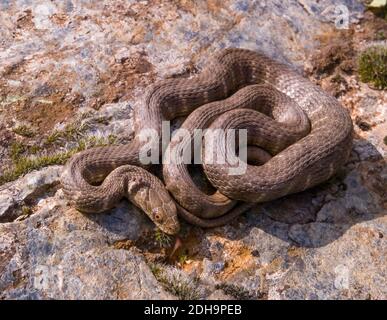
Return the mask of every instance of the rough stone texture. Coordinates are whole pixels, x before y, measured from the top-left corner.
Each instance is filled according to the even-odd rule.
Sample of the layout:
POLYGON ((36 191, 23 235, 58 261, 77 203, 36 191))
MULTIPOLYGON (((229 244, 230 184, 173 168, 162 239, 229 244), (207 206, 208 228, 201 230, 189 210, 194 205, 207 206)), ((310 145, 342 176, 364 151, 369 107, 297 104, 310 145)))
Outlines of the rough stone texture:
POLYGON ((43 170, 30 173, 16 181, 2 186, 0 186, 0 222, 7 222, 12 221, 18 217, 22 212, 16 209, 21 206, 29 200, 40 201, 42 196, 47 196, 47 189, 57 184, 58 184, 62 168, 61 166, 52 166, 43 169, 43 170))
POLYGON ((86 217, 71 209, 65 207, 60 195, 56 195, 57 200, 48 200, 40 204, 35 214, 22 222, 6 223, 0 226, 1 241, 0 246, 0 298, 7 299, 164 299, 173 299, 154 278, 143 258, 133 250, 129 251, 115 248, 114 243, 119 239, 130 239, 140 234, 140 229, 146 228, 147 224, 140 213, 134 211, 129 215, 127 206, 121 206, 107 216, 90 216, 86 217))
MULTIPOLYGON (((0 186, 0 298, 25 299, 65 298, 74 299, 158 299, 196 297, 211 299, 387 299, 387 293, 387 217, 387 211, 386 126, 387 101, 385 92, 373 90, 359 81, 357 75, 343 73, 342 87, 335 91, 355 122, 355 139, 350 161, 334 179, 311 190, 258 206, 229 225, 211 230, 203 230, 183 224, 181 248, 170 258, 155 234, 152 223, 140 212, 125 201, 107 214, 83 215, 67 206, 58 183, 61 166, 54 166, 30 173, 15 181, 0 186), (155 264, 164 271, 156 273, 155 264)), ((76 143, 72 139, 48 148, 42 141, 55 130, 63 130, 72 123, 88 124, 80 136, 106 137, 113 134, 122 142, 128 141, 132 133, 131 109, 137 107, 146 85, 160 78, 172 76, 186 76, 196 72, 195 65, 202 66, 206 56, 217 49, 230 46, 261 50, 274 58, 293 65, 300 71, 313 69, 314 61, 308 58, 323 44, 322 36, 338 34, 334 26, 336 1, 289 0, 285 1, 177 1, 170 3, 159 1, 25 1, 0 1, 0 171, 11 164, 10 147, 14 141, 43 146, 43 153, 69 149, 76 143), (13 129, 20 125, 29 125, 36 134, 31 137, 18 136, 13 129)), ((368 24, 362 23, 363 7, 358 0, 340 1, 349 8, 351 36, 360 44, 349 51, 356 52, 367 43, 368 24)), ((310 77, 329 91, 333 88, 329 76, 312 73, 310 77)))

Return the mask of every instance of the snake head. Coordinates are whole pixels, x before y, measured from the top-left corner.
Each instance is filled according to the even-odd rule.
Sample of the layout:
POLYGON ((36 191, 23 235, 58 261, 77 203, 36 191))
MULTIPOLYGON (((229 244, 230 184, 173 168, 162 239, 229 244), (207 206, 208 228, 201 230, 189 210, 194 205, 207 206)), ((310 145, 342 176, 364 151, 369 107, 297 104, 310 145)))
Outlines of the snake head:
POLYGON ((158 190, 158 192, 150 188, 149 193, 149 198, 151 205, 150 213, 148 211, 148 215, 153 222, 164 232, 171 235, 177 234, 179 232, 180 226, 177 216, 177 211, 176 206, 174 202, 169 194, 166 190, 158 190))
POLYGON ((162 231, 170 235, 173 235, 178 233, 180 229, 180 225, 178 219, 176 206, 171 196, 161 182, 155 181, 149 184, 142 183, 138 185, 138 189, 134 188, 130 188, 133 195, 133 202, 143 210, 147 215, 157 226, 162 231))

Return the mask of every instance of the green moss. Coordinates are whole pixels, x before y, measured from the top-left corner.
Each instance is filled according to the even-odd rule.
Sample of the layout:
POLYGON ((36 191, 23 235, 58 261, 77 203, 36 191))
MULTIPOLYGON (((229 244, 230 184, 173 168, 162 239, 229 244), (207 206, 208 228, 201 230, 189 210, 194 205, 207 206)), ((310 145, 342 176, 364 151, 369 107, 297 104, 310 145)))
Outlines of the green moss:
POLYGON ((59 131, 54 131, 53 133, 49 135, 46 139, 45 144, 50 145, 55 143, 60 138, 61 134, 59 131))
POLYGON ((46 139, 44 143, 46 146, 55 145, 63 145, 69 142, 74 142, 80 140, 85 134, 85 133, 89 127, 89 123, 78 120, 73 123, 66 125, 63 130, 56 130, 49 135, 46 139))
POLYGON ((20 126, 13 128, 13 132, 21 136, 28 137, 32 137, 34 136, 34 132, 29 126, 25 125, 20 125, 20 126))
POLYGON ((84 140, 88 145, 95 146, 111 145, 115 143, 117 138, 117 137, 113 135, 109 135, 107 138, 101 137, 97 137, 93 136, 86 140, 84 140))
POLYGON ((12 160, 17 161, 22 154, 26 151, 26 147, 23 143, 16 141, 10 145, 10 156, 12 160))
POLYGON ((12 168, 4 171, 0 178, 0 185, 14 180, 34 170, 40 169, 49 165, 62 164, 73 154, 79 150, 76 148, 65 152, 59 153, 51 155, 47 155, 33 158, 29 157, 21 157, 15 160, 12 168))
POLYGON ((64 137, 68 140, 78 136, 80 134, 85 130, 85 127, 81 126, 76 126, 76 124, 72 124, 74 125, 68 125, 63 132, 64 133, 64 137))
POLYGON ((66 151, 50 154, 45 154, 33 157, 23 154, 28 150, 22 143, 16 142, 11 145, 10 153, 13 161, 13 166, 9 169, 4 171, 2 175, 0 175, 0 185, 14 180, 34 170, 37 170, 50 165, 63 165, 70 157, 76 153, 95 146, 102 146, 111 144, 111 139, 98 138, 94 137, 88 137, 90 138, 83 139, 78 142, 76 146, 66 151))
POLYGON ((46 138, 45 144, 48 145, 55 144, 62 140, 67 142, 76 140, 80 137, 81 137, 85 130, 86 130, 86 126, 79 125, 75 124, 70 124, 66 126, 64 130, 60 131, 55 131, 46 138))
POLYGON ((379 89, 387 89, 387 48, 383 46, 374 46, 369 48, 368 48, 362 52, 359 58, 358 65, 358 70, 361 81, 368 83, 379 89))
POLYGON ((40 146, 36 145, 33 145, 29 147, 28 150, 29 153, 34 155, 38 153, 40 150, 41 152, 41 150, 40 146))
MULTIPOLYGON (((15 142, 10 146, 9 153, 13 163, 8 169, 4 170, 0 176, 0 185, 12 181, 29 172, 51 165, 59 165, 63 164, 74 154, 80 151, 93 147, 111 145, 117 143, 117 138, 114 134, 107 137, 97 137, 93 136, 85 137, 86 131, 91 126, 89 122, 80 120, 68 125, 62 130, 57 130, 52 133, 38 145, 27 146, 20 142, 15 142), (50 153, 46 151, 43 155, 41 146, 48 150, 58 149, 58 147, 66 147, 69 145, 74 147, 60 152, 50 153)), ((26 126, 20 126, 14 129, 15 133, 25 136, 31 136, 32 130, 26 126)), ((159 236, 158 241, 165 243, 168 241, 159 236)))
MULTIPOLYGON (((73 123, 67 124, 63 130, 56 130, 49 135, 45 140, 43 144, 47 147, 56 146, 64 146, 69 143, 75 143, 85 137, 87 130, 91 128, 93 122, 99 123, 103 123, 107 124, 109 119, 102 117, 95 119, 91 121, 87 121, 82 117, 73 123)), ((107 143, 104 138, 100 138, 94 137, 95 140, 99 143, 97 140, 104 140, 104 144, 115 144, 118 138, 112 134, 107 137, 107 143)), ((86 112, 83 116, 89 115, 86 112)))

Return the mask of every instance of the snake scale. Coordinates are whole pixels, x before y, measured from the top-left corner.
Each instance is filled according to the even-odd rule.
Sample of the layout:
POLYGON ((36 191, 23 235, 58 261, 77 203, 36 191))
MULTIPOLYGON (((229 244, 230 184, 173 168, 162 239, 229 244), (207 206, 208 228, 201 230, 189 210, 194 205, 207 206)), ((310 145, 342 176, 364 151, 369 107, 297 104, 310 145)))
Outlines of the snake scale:
MULTIPOLYGON (((189 222, 202 227, 214 227, 227 223, 256 203, 268 201, 310 188, 330 178, 348 159, 352 143, 352 121, 348 113, 337 100, 287 66, 260 53, 244 49, 223 49, 209 59, 202 72, 189 78, 176 78, 162 80, 148 87, 140 108, 134 109, 134 127, 136 134, 131 143, 125 145, 97 147, 76 154, 67 163, 62 175, 63 193, 77 209, 84 212, 103 212, 113 207, 121 198, 125 197, 142 209, 161 230, 170 234, 176 234, 179 230, 178 214, 189 222), (161 137, 162 121, 168 121, 181 116, 188 116, 182 126, 191 133, 196 128, 235 129, 246 129, 249 148, 246 173, 232 176, 228 174, 231 164, 208 163, 203 160, 203 171, 215 190, 207 193, 196 185, 190 175, 186 164, 163 164, 163 176, 165 183, 148 172, 140 160, 140 150, 144 143, 137 134, 144 129, 153 129, 161 137)), ((225 154, 232 146, 216 138, 211 148, 203 146, 207 153, 225 154)), ((166 151, 180 152, 190 147, 190 139, 176 144, 173 138, 166 151)))

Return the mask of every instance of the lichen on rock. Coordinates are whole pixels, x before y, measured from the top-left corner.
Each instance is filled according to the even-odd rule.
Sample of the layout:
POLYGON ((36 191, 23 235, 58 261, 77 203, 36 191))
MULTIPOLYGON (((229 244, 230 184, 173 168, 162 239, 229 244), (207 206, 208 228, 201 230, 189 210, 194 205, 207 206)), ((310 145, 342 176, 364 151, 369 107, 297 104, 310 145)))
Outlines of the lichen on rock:
POLYGON ((0 2, 0 175, 0 182, 0 299, 361 299, 386 299, 387 170, 386 165, 387 100, 384 90, 374 90, 360 80, 357 59, 367 44, 382 40, 387 33, 387 21, 368 12, 360 0, 340 1, 348 10, 348 29, 336 29, 336 1, 251 1, 237 0, 215 1, 54 1, 0 2), (205 230, 182 223, 182 246, 172 254, 173 239, 166 240, 143 213, 124 200, 106 214, 82 214, 71 208, 64 198, 59 179, 63 162, 74 152, 94 145, 129 142, 133 133, 132 109, 138 107, 147 85, 165 77, 187 77, 199 71, 210 54, 224 47, 238 47, 262 51, 273 58, 291 65, 336 97, 350 113, 354 123, 354 146, 349 161, 333 179, 310 190, 256 206, 227 226, 205 230))

